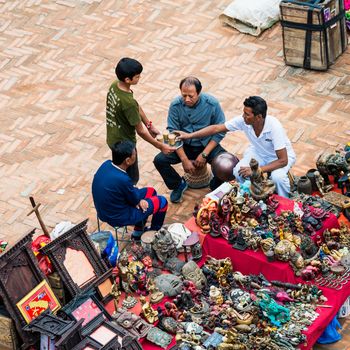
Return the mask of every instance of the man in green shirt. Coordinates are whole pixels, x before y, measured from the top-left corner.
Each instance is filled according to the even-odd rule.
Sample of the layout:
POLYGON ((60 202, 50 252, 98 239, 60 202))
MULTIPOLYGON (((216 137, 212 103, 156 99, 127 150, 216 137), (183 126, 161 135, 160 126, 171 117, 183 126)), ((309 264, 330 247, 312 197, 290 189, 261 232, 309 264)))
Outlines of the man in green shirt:
MULTIPOLYGON (((169 154, 175 151, 175 148, 159 142, 154 138, 159 132, 148 118, 133 96, 133 92, 130 87, 138 83, 143 68, 140 62, 131 58, 122 58, 116 66, 115 71, 118 80, 113 82, 107 95, 106 108, 107 143, 110 148, 118 141, 129 140, 136 143, 136 133, 145 140, 165 154, 169 154)), ((138 161, 137 158, 135 163, 129 167, 127 171, 133 182, 136 185, 139 179, 138 161)))

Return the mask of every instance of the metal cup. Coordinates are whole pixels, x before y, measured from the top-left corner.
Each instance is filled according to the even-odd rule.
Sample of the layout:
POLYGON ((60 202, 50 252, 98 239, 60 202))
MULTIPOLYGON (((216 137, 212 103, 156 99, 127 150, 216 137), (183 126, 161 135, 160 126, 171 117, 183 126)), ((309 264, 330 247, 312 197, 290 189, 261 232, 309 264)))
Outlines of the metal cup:
POLYGON ((168 135, 169 145, 174 146, 176 142, 176 135, 172 133, 168 135))
POLYGON ((159 142, 163 143, 164 141, 163 135, 162 134, 158 134, 157 136, 156 134, 156 140, 159 142))
POLYGON ((169 140, 169 131, 168 130, 164 130, 163 132, 163 136, 164 142, 168 142, 169 140))

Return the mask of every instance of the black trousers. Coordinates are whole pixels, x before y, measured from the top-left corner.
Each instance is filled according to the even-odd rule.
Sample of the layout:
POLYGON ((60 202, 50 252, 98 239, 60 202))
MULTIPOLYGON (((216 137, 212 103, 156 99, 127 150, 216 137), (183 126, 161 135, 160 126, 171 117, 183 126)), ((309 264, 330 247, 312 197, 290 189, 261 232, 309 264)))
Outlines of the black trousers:
MULTIPOLYGON (((153 162, 156 168, 159 172, 163 179, 167 187, 171 190, 178 188, 181 183, 182 178, 172 166, 172 165, 177 164, 182 162, 175 151, 172 154, 166 155, 162 153, 156 155, 153 162)), ((205 147, 195 147, 184 144, 183 149, 189 160, 195 160, 203 151, 205 147)), ((217 155, 226 151, 222 146, 218 145, 210 152, 207 158, 207 161, 210 165, 212 161, 217 155)), ((223 182, 214 176, 210 183, 210 187, 212 190, 219 186, 223 182)))
POLYGON ((136 152, 136 159, 134 164, 127 168, 126 172, 130 177, 134 185, 135 185, 138 183, 139 179, 139 173, 138 160, 138 156, 137 151, 135 148, 136 152))

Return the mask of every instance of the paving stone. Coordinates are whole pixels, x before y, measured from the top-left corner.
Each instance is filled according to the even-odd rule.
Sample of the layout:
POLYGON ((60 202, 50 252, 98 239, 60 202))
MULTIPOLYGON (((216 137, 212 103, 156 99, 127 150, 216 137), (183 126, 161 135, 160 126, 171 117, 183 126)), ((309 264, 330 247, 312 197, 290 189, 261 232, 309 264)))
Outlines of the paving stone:
MULTIPOLYGON (((179 94, 178 83, 184 76, 194 75, 201 79, 204 91, 212 94, 219 99, 228 119, 241 113, 244 97, 258 94, 266 98, 272 114, 278 117, 286 128, 299 158, 292 172, 300 176, 310 168, 314 168, 317 157, 326 147, 331 149, 350 141, 349 92, 350 54, 347 50, 327 72, 316 72, 285 66, 283 59, 281 27, 277 24, 257 38, 243 34, 220 24, 218 16, 232 0, 153 1, 51 0, 0 1, 0 30, 1 34, 0 87, 0 202, 1 238, 5 237, 12 244, 35 226, 40 227, 35 217, 25 216, 30 209, 29 195, 34 195, 36 201, 42 203, 42 216, 47 226, 52 228, 61 220, 79 222, 89 216, 89 230, 94 231, 97 225, 90 191, 92 176, 101 162, 110 157, 105 141, 105 102, 107 89, 115 77, 114 68, 118 60, 123 56, 135 57, 142 62, 144 69, 139 84, 134 87, 135 96, 155 125, 162 131, 166 126, 167 110, 172 99, 179 94)), ((151 185, 169 198, 170 192, 163 183, 152 162, 158 151, 142 140, 138 140, 141 174, 140 186, 151 185)), ((185 221, 191 216, 194 206, 209 189, 191 190, 186 191, 183 204, 170 204, 166 222, 185 221)), ((222 144, 240 157, 248 144, 244 135, 239 132, 227 135, 222 144)), ((344 341, 334 345, 327 345, 327 349, 340 349, 344 341)))

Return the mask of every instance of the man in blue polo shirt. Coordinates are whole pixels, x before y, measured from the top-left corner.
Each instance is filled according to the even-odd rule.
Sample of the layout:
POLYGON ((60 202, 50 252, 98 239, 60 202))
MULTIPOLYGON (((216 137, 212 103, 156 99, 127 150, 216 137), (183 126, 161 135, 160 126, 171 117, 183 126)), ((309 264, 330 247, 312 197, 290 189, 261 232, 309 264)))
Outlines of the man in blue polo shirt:
POLYGON ((284 129, 278 119, 267 114, 267 105, 265 100, 258 96, 252 96, 244 100, 243 115, 234 118, 222 124, 209 126, 199 131, 188 134, 182 133, 179 139, 187 140, 188 139, 205 137, 219 133, 239 130, 244 132, 250 142, 250 145, 243 155, 243 159, 233 168, 233 173, 238 181, 242 182, 250 177, 252 173, 249 163, 253 157, 258 161, 262 171, 271 173, 271 179, 275 183, 278 194, 284 197, 289 197, 290 185, 288 174, 289 170, 295 162, 296 157, 290 141, 284 129))
MULTIPOLYGON (((180 83, 179 87, 182 95, 177 97, 171 103, 168 114, 168 131, 178 130, 190 133, 200 130, 210 125, 216 124, 220 124, 224 125, 225 120, 225 116, 217 99, 210 95, 201 92, 202 88, 201 82, 196 77, 186 77, 180 83)), ((162 177, 167 187, 172 190, 170 197, 171 202, 176 203, 181 202, 183 194, 188 187, 187 183, 177 172, 171 165, 181 163, 185 172, 189 173, 193 173, 196 168, 204 167, 207 163, 211 164, 212 160, 219 154, 226 151, 219 143, 224 138, 224 133, 219 133, 215 135, 193 140, 186 140, 183 146, 173 153, 167 155, 160 153, 154 158, 154 164, 162 177)), ((214 189, 220 185, 222 181, 214 177, 211 181, 210 188, 214 189)))

